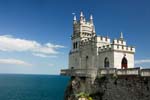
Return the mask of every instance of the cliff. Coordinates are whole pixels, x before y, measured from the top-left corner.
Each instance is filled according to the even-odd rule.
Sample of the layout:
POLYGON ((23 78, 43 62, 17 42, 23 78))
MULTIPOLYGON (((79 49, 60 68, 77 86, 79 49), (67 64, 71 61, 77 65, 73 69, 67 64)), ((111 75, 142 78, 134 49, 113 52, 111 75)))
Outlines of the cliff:
MULTIPOLYGON (((67 88, 66 87, 65 97, 64 95, 65 100, 78 100, 79 98, 79 94, 84 93, 90 95, 88 96, 92 98, 92 100, 150 100, 150 77, 135 75, 113 75, 107 74, 109 75, 105 75, 97 76, 93 82, 93 78, 89 77, 72 76, 67 88)), ((86 100, 85 98, 84 100, 86 100)))

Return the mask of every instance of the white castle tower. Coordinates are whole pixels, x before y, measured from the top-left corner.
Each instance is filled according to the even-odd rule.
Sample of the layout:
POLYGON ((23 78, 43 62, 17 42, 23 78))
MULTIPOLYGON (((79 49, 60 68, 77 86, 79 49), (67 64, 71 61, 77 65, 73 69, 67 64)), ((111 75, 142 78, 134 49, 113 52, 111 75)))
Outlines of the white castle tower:
POLYGON ((69 57, 69 69, 84 69, 103 68, 115 68, 119 69, 124 68, 133 68, 134 66, 134 58, 135 48, 130 46, 128 46, 127 47, 126 42, 123 37, 123 33, 122 32, 120 33, 121 35, 119 39, 114 39, 111 43, 111 40, 107 37, 97 36, 96 34, 92 14, 89 19, 89 20, 86 21, 86 20, 82 12, 81 12, 79 21, 76 17, 77 16, 74 16, 73 23, 72 45, 72 49, 70 50, 69 57))

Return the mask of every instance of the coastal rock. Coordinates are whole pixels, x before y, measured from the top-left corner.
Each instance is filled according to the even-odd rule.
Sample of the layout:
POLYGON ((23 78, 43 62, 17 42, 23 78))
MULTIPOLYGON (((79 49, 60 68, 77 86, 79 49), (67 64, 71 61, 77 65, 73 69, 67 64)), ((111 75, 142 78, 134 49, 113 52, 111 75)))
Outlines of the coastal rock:
POLYGON ((66 90, 65 95, 65 100, 78 100, 78 99, 77 95, 81 93, 81 92, 84 93, 89 94, 90 97, 94 100, 150 100, 150 77, 132 76, 118 76, 118 77, 111 75, 107 75, 109 76, 105 76, 97 77, 92 83, 92 78, 82 77, 72 77, 66 90))

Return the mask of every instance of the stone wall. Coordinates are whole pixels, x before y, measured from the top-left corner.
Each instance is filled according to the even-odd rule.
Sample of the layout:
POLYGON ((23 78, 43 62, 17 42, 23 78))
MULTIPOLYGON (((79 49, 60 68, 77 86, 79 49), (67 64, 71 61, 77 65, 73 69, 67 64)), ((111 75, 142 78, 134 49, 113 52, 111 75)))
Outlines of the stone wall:
POLYGON ((103 75, 96 78, 94 82, 92 82, 92 78, 80 77, 72 77, 69 83, 67 88, 66 89, 65 96, 65 100, 78 100, 77 94, 83 92, 90 95, 90 98, 91 96, 93 100, 150 100, 150 77, 144 77, 136 75, 122 75, 118 76, 107 74, 109 75, 103 75))

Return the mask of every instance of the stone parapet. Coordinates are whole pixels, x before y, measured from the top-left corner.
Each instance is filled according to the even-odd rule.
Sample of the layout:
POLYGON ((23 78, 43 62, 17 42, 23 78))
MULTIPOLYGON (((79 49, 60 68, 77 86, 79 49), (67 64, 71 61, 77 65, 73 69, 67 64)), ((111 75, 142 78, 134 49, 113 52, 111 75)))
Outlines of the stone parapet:
POLYGON ((106 68, 102 69, 99 69, 98 71, 98 75, 102 75, 111 74, 115 74, 116 73, 116 69, 114 68, 106 68))
POLYGON ((116 71, 116 75, 140 75, 139 70, 140 72, 139 68, 134 68, 130 69, 117 69, 116 71))
POLYGON ((101 36, 96 36, 95 38, 96 42, 101 42, 110 43, 110 38, 101 36))
POLYGON ((142 76, 148 76, 149 78, 150 74, 150 69, 141 69, 140 74, 142 76))
POLYGON ((97 75, 97 69, 65 69, 61 70, 61 75, 69 76, 73 76, 86 77, 92 77, 96 75, 97 75))
POLYGON ((134 68, 124 69, 108 68, 102 68, 100 69, 65 69, 61 70, 61 75, 69 76, 73 76, 86 77, 96 77, 96 76, 98 77, 102 75, 110 75, 125 76, 139 76, 146 77, 150 77, 150 69, 146 69, 134 68))
POLYGON ((126 41, 122 40, 114 39, 113 42, 113 44, 124 45, 126 45, 126 41))
POLYGON ((113 50, 121 51, 132 52, 134 53, 135 52, 135 48, 131 46, 128 46, 116 44, 109 44, 111 45, 106 45, 99 47, 99 52, 103 52, 113 50))

